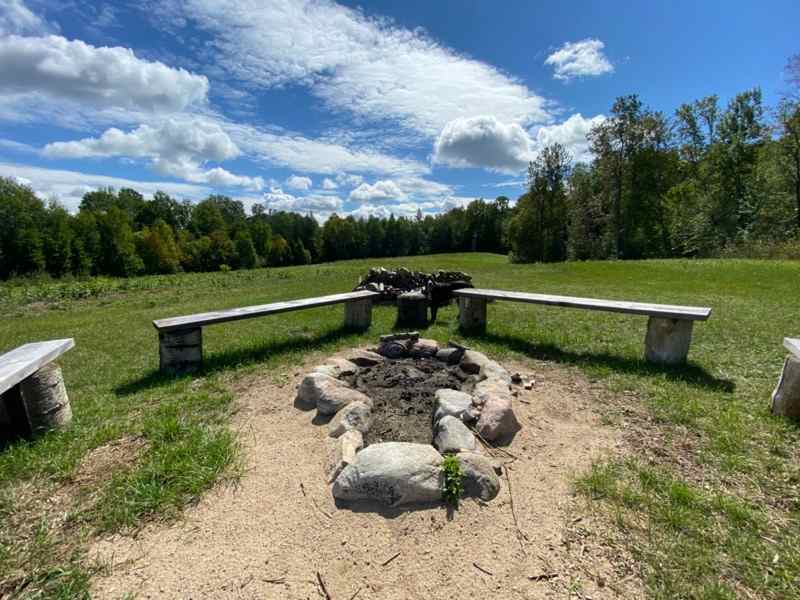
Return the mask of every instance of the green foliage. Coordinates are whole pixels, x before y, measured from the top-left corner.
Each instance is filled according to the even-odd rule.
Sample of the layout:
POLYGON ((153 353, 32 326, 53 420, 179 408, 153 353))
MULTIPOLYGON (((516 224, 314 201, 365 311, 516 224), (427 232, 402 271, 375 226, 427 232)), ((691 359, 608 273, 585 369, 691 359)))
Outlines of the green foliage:
POLYGON ((463 473, 461 469, 460 463, 456 456, 452 455, 445 455, 442 465, 444 477, 444 485, 442 495, 444 501, 452 507, 457 508, 461 497, 463 493, 463 473))

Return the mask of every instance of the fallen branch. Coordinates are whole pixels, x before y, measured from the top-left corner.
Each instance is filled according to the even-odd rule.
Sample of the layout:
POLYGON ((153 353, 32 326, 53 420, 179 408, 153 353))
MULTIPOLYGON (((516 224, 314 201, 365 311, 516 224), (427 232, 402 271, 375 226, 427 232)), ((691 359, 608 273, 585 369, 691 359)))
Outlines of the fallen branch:
POLYGON ((385 561, 381 564, 382 567, 386 566, 398 557, 398 556, 402 553, 398 551, 398 552, 385 561))
POLYGON ((480 571, 490 576, 493 576, 493 573, 483 568, 475 562, 472 562, 473 566, 480 571))
POLYGON ((332 600, 331 596, 327 589, 323 579, 321 573, 317 571, 316 574, 317 580, 321 589, 326 600, 332 600))
POLYGON ((502 453, 506 455, 514 460, 519 460, 519 457, 508 451, 502 448, 493 445, 484 438, 474 427, 470 427, 470 429, 484 446, 489 450, 495 450, 502 453))

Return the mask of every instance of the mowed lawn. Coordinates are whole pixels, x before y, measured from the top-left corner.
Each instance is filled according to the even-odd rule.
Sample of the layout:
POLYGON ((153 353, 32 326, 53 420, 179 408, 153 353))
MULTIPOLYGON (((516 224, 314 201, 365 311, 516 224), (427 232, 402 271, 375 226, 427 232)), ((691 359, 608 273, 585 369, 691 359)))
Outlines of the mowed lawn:
MULTIPOLYGON (((93 570, 104 568, 86 557, 87 539, 101 531, 130 530, 148 519, 172 517, 218 481, 238 476, 237 441, 226 426, 234 405, 226 383, 255 370, 279 379, 290 374, 306 353, 366 343, 394 327, 395 307, 377 306, 371 330, 361 335, 342 330, 342 305, 208 327, 204 330, 205 370, 196 377, 172 378, 158 375, 158 337, 150 321, 156 318, 348 291, 371 266, 468 271, 478 287, 713 307, 711 320, 695 325, 689 366, 672 369, 651 367, 642 361, 646 317, 497 302, 489 306, 488 334, 464 342, 504 359, 532 357, 577 366, 617 391, 647 417, 645 426, 664 447, 664 456, 634 453, 629 459, 599 465, 576 478, 576 489, 610 520, 609 543, 622 545, 640 562, 649 593, 658 598, 800 598, 800 489, 800 433, 795 425, 769 415, 769 397, 783 363, 782 337, 800 334, 800 263, 731 260, 600 262, 513 266, 503 255, 455 254, 224 273, 180 275, 90 284, 6 285, 0 292, 0 352, 30 341, 74 336, 77 346, 61 360, 74 414, 72 430, 31 443, 16 443, 0 451, 0 596, 83 597, 93 570), (84 457, 94 449, 117 440, 136 439, 140 450, 133 459, 90 477, 74 477, 87 467, 84 457)), ((440 310, 439 321, 424 334, 442 341, 459 338, 456 306, 440 310)), ((626 427, 626 412, 618 408, 596 407, 610 426, 626 427)))

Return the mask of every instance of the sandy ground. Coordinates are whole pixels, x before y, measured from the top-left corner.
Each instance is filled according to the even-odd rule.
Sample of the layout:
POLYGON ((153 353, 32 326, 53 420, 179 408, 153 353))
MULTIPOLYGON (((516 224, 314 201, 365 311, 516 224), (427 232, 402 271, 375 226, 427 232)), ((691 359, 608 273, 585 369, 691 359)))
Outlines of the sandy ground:
POLYGON ((119 598, 129 594, 144 598, 390 599, 517 598, 637 598, 643 594, 631 559, 608 545, 602 520, 594 516, 583 499, 575 495, 570 482, 598 457, 625 452, 621 431, 600 423, 599 412, 604 391, 572 370, 533 361, 505 366, 537 380, 533 390, 520 390, 514 406, 523 428, 507 448, 517 459, 505 458, 510 483, 504 476, 500 495, 488 504, 467 499, 451 516, 444 507, 375 512, 336 508, 326 479, 330 451, 326 427, 312 424, 313 413, 300 411, 292 405, 302 368, 281 386, 265 375, 234 383, 240 408, 234 424, 240 432, 247 469, 238 486, 214 489, 178 523, 149 525, 135 537, 117 535, 96 542, 91 552, 111 568, 93 581, 93 595, 100 598, 119 598))

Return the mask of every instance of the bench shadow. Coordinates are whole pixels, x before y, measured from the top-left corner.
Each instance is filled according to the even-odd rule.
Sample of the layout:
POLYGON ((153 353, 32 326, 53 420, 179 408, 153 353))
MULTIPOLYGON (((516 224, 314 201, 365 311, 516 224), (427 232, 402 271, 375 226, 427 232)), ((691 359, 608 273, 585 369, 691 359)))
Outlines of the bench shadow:
POLYGON ((683 365, 670 366, 649 363, 642 359, 633 359, 606 353, 582 353, 570 352, 550 344, 537 344, 525 339, 513 336, 502 335, 487 333, 466 335, 466 339, 477 339, 490 343, 505 346, 511 350, 535 359, 585 367, 600 367, 623 373, 651 376, 664 376, 671 381, 677 381, 719 392, 733 393, 736 385, 733 381, 716 377, 700 366, 689 362, 683 365))
POLYGON ((300 336, 278 342, 274 342, 227 351, 216 352, 204 358, 202 367, 192 374, 179 374, 163 373, 158 369, 151 369, 142 376, 118 385, 114 390, 118 396, 125 396, 172 383, 181 378, 202 376, 264 361, 266 358, 299 351, 310 351, 321 345, 333 344, 349 337, 357 337, 360 332, 344 326, 316 336, 300 336))

